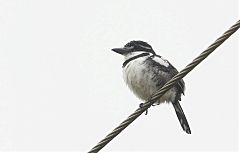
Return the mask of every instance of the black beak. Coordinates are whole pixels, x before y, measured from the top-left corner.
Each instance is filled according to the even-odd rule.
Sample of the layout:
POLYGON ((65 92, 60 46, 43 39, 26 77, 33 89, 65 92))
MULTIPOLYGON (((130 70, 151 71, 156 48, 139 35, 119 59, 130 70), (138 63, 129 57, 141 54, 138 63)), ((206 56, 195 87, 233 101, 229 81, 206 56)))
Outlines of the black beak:
POLYGON ((128 53, 132 51, 132 48, 130 47, 125 47, 121 48, 114 48, 111 50, 115 52, 123 55, 128 53))

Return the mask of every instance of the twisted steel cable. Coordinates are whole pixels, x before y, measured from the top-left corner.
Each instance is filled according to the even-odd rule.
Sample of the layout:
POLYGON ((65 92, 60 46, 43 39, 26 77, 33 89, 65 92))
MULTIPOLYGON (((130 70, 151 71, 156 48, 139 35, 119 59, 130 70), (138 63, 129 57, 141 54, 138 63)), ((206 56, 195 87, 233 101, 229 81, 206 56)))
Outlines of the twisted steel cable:
POLYGON ((196 58, 181 71, 165 84, 163 87, 153 94, 149 100, 143 104, 141 108, 139 108, 125 120, 109 134, 94 147, 87 153, 96 153, 99 151, 120 133, 138 117, 149 108, 150 108, 152 104, 171 88, 180 80, 185 76, 192 70, 200 63, 218 47, 234 33, 240 28, 240 20, 236 23, 220 37, 211 45, 205 50, 196 58))

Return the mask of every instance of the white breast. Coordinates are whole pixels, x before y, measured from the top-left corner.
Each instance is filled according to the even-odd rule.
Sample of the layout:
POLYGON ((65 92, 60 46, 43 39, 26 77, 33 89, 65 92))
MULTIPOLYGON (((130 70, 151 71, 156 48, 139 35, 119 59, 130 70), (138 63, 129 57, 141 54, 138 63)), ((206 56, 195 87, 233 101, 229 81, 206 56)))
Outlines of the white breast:
MULTIPOLYGON (((159 87, 156 86, 157 83, 153 81, 152 76, 154 75, 153 72, 149 71, 148 67, 146 66, 144 62, 147 57, 141 57, 139 58, 134 60, 128 63, 123 69, 123 77, 125 82, 134 94, 141 99, 145 101, 149 99, 154 92, 158 90, 159 87)), ((157 103, 160 103, 165 101, 170 102, 168 101, 173 101, 176 95, 176 92, 174 88, 173 88, 163 95, 157 103)))

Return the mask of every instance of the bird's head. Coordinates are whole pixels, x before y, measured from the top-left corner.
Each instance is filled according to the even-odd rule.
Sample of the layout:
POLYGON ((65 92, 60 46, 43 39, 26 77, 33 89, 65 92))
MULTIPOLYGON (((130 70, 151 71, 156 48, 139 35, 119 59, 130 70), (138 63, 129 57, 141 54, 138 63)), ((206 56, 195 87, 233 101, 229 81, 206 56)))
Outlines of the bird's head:
POLYGON ((155 53, 151 46, 151 44, 150 46, 147 42, 141 41, 131 41, 124 46, 125 47, 119 48, 113 48, 112 51, 113 51, 120 54, 126 56, 124 57, 131 55, 131 54, 135 54, 144 53, 142 52, 150 53, 155 55, 155 53))

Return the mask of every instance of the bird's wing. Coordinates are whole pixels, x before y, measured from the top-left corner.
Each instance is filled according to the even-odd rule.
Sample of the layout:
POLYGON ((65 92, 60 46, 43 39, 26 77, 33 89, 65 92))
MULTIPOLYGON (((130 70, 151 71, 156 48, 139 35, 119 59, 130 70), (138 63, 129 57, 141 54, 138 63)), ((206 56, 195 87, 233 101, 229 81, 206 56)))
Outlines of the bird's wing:
MULTIPOLYGON (((177 88, 180 90, 183 95, 184 95, 185 88, 185 84, 182 78, 177 84, 177 88)), ((169 63, 171 65, 168 67, 171 67, 170 72, 173 78, 177 73, 178 75, 178 70, 172 65, 169 63)))
MULTIPOLYGON (((162 75, 161 80, 159 80, 162 85, 166 83, 168 81, 178 73, 177 69, 168 61, 164 59, 160 56, 159 55, 155 55, 150 57, 152 60, 149 61, 152 63, 150 63, 153 69, 153 72, 157 75, 162 75), (162 79, 165 78, 165 80, 162 79)), ((177 84, 176 86, 180 92, 181 93, 184 95, 185 88, 185 84, 182 78, 177 84)))

